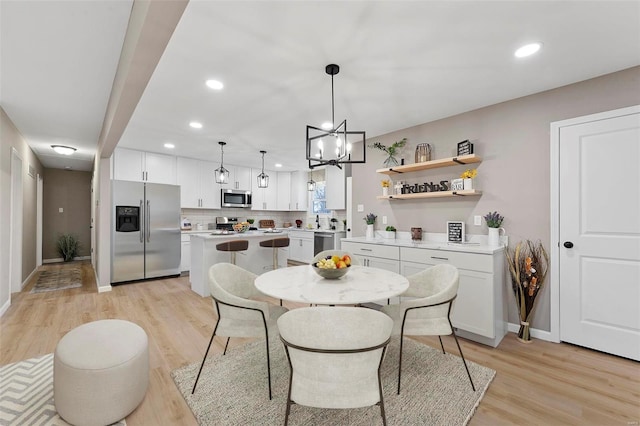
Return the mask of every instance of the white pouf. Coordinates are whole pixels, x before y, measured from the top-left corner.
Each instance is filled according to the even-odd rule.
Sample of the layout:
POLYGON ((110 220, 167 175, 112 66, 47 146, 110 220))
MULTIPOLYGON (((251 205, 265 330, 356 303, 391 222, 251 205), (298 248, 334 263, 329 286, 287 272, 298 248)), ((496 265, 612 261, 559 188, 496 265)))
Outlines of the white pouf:
POLYGON ((145 331, 138 325, 124 320, 111 319, 92 322, 80 326, 70 331, 59 342, 54 353, 54 404, 59 415, 66 421, 74 425, 108 425, 124 418, 134 410, 143 400, 148 386, 149 378, 149 365, 148 340, 145 331))

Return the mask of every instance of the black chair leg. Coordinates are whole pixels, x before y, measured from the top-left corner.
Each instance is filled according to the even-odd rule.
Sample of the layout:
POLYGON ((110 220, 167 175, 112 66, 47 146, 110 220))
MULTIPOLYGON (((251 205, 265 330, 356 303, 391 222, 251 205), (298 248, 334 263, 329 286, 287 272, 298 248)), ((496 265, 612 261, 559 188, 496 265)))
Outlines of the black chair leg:
MULTIPOLYGON (((477 391, 476 390, 473 382, 467 365, 462 351, 460 346, 456 335, 452 325, 451 326, 451 330, 460 354, 465 368, 471 384, 473 392, 477 391)), ((450 325, 451 323, 449 319, 450 325)))
POLYGON ((226 353, 229 341, 230 341, 230 337, 227 338, 227 339, 223 353, 223 355, 226 355, 226 353))
POLYGON ((271 380, 270 365, 270 361, 269 340, 268 333, 267 331, 265 340, 266 342, 266 346, 267 364, 268 378, 268 382, 269 398, 271 401, 272 397, 271 380))
POLYGON ((438 336, 442 350, 442 353, 445 354, 445 351, 441 337, 442 336, 438 336))
POLYGON ((194 393, 200 376, 205 363, 205 362, 216 332, 218 324, 217 320, 215 327, 208 345, 202 362, 197 376, 192 390, 192 394, 194 393))
POLYGON ((403 332, 401 332, 400 339, 400 344, 399 361, 398 382, 397 392, 398 396, 400 394, 401 382, 401 373, 402 363, 403 343, 403 332))

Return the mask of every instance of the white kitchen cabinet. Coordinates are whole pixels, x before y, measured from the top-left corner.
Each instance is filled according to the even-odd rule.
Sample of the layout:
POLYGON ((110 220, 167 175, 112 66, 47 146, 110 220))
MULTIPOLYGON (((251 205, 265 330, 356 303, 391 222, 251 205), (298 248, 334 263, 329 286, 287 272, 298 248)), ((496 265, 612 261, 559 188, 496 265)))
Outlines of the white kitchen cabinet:
POLYGON ((291 198, 291 204, 290 211, 307 211, 309 202, 308 201, 310 190, 309 192, 307 187, 308 175, 307 171, 297 171, 291 173, 291 188, 290 192, 291 198))
POLYGON ((281 211, 287 211, 291 210, 291 172, 277 172, 277 181, 276 210, 281 211))
POLYGON ((180 271, 182 272, 189 271, 190 267, 190 235, 183 233, 181 236, 181 261, 180 266, 181 264, 180 271))
POLYGON ((448 263, 458 268, 459 274, 459 290, 452 310, 451 319, 453 324, 457 329, 457 335, 495 347, 499 344, 506 332, 505 309, 503 297, 504 252, 500 251, 492 254, 474 253, 406 247, 400 247, 401 268, 402 274, 407 276, 437 264, 448 263))
POLYGON ((269 177, 269 183, 267 188, 258 188, 257 176, 263 171, 260 169, 252 169, 252 174, 257 178, 251 182, 252 198, 252 210, 277 210, 278 186, 278 182, 277 173, 274 171, 265 170, 265 172, 269 177))
POLYGON ((290 239, 289 252, 289 259, 300 262, 311 263, 314 257, 314 232, 308 231, 299 231, 291 230, 288 234, 290 239))
POLYGON ((221 186, 221 188, 230 189, 250 190, 252 187, 252 172, 251 168, 247 167, 237 166, 233 165, 224 166, 229 170, 229 183, 221 186))
POLYGON ((280 247, 282 248, 278 248, 278 268, 283 268, 287 267, 287 261, 289 257, 289 247, 280 247))
POLYGON ((177 183, 181 188, 181 208, 195 208, 220 209, 220 185, 215 183, 214 170, 218 167, 215 163, 187 158, 177 157, 177 183))
POLYGON ((346 184, 345 171, 344 167, 341 169, 334 166, 328 166, 325 168, 326 198, 326 208, 330 210, 344 210, 346 207, 346 184))
POLYGON ((139 151, 123 148, 117 148, 114 152, 114 159, 113 166, 114 174, 113 178, 117 180, 124 180, 142 182, 148 182, 166 184, 176 184, 176 156, 139 151))

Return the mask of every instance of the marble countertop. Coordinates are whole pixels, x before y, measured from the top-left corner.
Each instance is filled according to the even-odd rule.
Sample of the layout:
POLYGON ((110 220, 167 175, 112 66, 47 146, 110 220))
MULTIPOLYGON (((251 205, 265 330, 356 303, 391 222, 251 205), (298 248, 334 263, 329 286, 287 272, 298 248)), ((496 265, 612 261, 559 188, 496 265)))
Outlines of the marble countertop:
MULTIPOLYGON (((341 238, 341 242, 353 242, 388 246, 407 247, 463 252, 485 254, 493 254, 504 250, 504 246, 495 247, 487 245, 487 237, 482 235, 474 235, 468 236, 469 241, 465 243, 447 243, 445 234, 427 234, 426 238, 420 241, 414 241, 409 238, 411 237, 391 239, 377 237, 373 239, 368 239, 364 237, 341 238)), ((504 239, 503 243, 508 240, 504 239)))
POLYGON ((213 234, 215 230, 211 230, 204 232, 192 233, 192 237, 198 238, 209 239, 232 239, 236 238, 240 239, 253 238, 268 238, 287 237, 288 235, 287 231, 268 232, 260 230, 256 231, 247 231, 243 233, 237 233, 233 232, 225 234, 213 234))

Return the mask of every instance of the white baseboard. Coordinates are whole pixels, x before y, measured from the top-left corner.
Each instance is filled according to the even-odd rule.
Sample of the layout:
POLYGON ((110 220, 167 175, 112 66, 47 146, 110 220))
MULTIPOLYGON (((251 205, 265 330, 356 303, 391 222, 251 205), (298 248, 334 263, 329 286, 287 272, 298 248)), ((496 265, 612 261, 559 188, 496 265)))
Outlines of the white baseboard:
POLYGON ((110 285, 100 286, 100 282, 95 269, 94 270, 94 275, 95 281, 97 284, 97 288, 99 293, 108 292, 112 291, 112 286, 110 285))
POLYGON ((21 290, 23 290, 32 277, 36 274, 38 270, 37 266, 22 283, 21 286, 21 290))
MULTIPOLYGON (((534 338, 547 341, 554 342, 550 332, 533 328, 530 328, 530 337, 534 338)), ((518 333, 521 325, 513 323, 508 323, 508 332, 518 333)))
MULTIPOLYGON (((43 259, 43 264, 50 263, 59 263, 64 261, 64 259, 62 258, 54 258, 50 259, 43 259)), ((91 256, 77 256, 79 257, 74 257, 73 261, 74 260, 90 260, 91 258, 91 256)))
POLYGON ((7 311, 11 304, 11 301, 9 300, 7 300, 4 305, 0 308, 0 317, 7 311))

